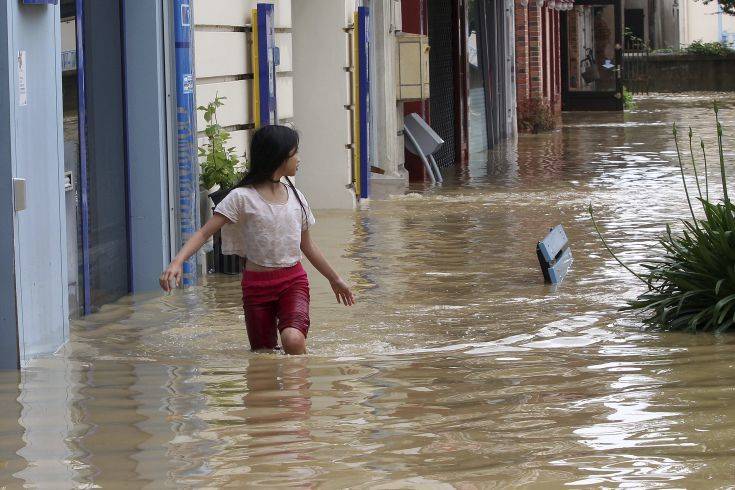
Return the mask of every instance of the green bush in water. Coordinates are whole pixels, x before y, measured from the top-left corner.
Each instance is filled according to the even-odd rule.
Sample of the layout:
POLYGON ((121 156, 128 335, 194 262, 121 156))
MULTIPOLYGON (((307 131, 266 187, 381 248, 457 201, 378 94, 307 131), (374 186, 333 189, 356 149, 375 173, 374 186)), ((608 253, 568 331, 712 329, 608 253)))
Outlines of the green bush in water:
POLYGON ((717 131, 720 169, 723 191, 723 201, 717 202, 710 201, 706 154, 704 152, 704 143, 700 140, 705 166, 705 192, 703 196, 694 158, 691 127, 689 131, 689 144, 698 194, 697 200, 704 209, 704 220, 696 218, 685 179, 676 126, 673 131, 683 183, 692 219, 683 221, 684 229, 675 235, 668 225, 665 235, 658 241, 663 249, 663 256, 640 264, 648 271, 643 275, 637 274, 618 259, 604 240, 595 221, 591 204, 589 210, 595 228, 606 248, 620 264, 646 284, 647 291, 640 295, 625 308, 646 313, 645 323, 673 330, 704 331, 722 332, 735 329, 735 206, 730 201, 728 196, 722 140, 723 134, 715 103, 715 115, 717 131))
POLYGON ((634 100, 634 94, 630 91, 624 85, 623 89, 623 93, 624 109, 627 110, 632 110, 636 108, 636 104, 634 100))
POLYGON ((557 125, 557 119, 549 103, 539 98, 532 98, 519 101, 517 109, 518 123, 518 128, 520 132, 529 133, 539 133, 554 130, 557 125))

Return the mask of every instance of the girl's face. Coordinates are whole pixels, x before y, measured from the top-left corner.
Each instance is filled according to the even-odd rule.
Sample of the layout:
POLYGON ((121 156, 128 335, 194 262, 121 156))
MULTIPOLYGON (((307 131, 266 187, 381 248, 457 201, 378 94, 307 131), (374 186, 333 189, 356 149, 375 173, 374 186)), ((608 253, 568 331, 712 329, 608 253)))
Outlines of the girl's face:
POLYGON ((298 152, 298 148, 295 148, 290 154, 288 158, 282 165, 283 175, 285 176, 292 177, 296 175, 300 162, 300 160, 298 152))

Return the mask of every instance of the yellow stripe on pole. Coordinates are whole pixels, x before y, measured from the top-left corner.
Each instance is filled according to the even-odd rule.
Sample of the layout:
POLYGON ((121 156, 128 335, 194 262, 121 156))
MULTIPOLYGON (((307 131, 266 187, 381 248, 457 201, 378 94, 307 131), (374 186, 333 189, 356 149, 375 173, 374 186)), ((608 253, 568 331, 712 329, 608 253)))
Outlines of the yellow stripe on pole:
POLYGON ((260 86, 259 63, 259 42, 258 19, 258 13, 257 9, 251 9, 251 18, 252 32, 251 37, 252 41, 251 46, 251 62, 253 74, 252 93, 252 99, 253 121, 256 129, 261 126, 260 111, 260 86))
POLYGON ((360 171, 361 165, 360 150, 361 146, 360 127, 360 115, 361 111, 360 102, 359 54, 359 16, 356 11, 353 15, 352 44, 352 89, 353 111, 353 181, 355 193, 359 197, 361 194, 361 184, 360 171))

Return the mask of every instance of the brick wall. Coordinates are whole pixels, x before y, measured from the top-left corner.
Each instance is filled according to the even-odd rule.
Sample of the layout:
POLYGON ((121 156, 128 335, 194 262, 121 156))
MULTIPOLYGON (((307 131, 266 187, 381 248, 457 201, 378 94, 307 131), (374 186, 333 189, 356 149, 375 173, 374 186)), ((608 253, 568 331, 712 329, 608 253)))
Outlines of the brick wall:
POLYGON ((516 79, 517 97, 519 104, 530 99, 542 99, 552 108, 555 114, 561 114, 561 58, 560 13, 545 6, 539 7, 534 0, 529 0, 528 5, 524 7, 520 0, 515 0, 516 58, 516 79))
POLYGON ((517 100, 526 100, 529 96, 530 91, 529 82, 529 73, 528 69, 529 53, 528 18, 528 9, 520 5, 522 0, 515 0, 515 19, 516 41, 516 74, 517 96, 517 100))

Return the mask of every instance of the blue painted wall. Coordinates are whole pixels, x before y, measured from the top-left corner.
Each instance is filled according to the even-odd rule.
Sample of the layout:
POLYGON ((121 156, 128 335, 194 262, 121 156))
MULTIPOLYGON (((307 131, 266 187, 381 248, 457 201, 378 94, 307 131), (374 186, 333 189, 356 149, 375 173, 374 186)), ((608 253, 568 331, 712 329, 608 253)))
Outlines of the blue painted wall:
POLYGON ((169 231, 166 105, 163 35, 163 15, 161 2, 138 1, 123 1, 124 26, 126 31, 125 42, 127 111, 128 125, 128 157, 130 192, 130 237, 132 284, 133 292, 150 291, 158 288, 158 277, 170 258, 169 231))
MULTIPOLYGON (((3 91, 0 104, 0 141, 9 141, 3 148, 2 175, 0 187, 0 223, 8 222, 7 192, 1 192, 7 184, 8 163, 13 177, 27 178, 27 210, 11 213, 13 226, 5 229, 15 231, 0 233, 0 251, 4 252, 10 249, 8 241, 13 241, 14 254, 2 253, 4 262, 9 255, 15 258, 12 272, 5 266, 0 269, 3 296, 7 296, 8 275, 14 271, 21 360, 26 361, 35 356, 54 352, 68 337, 68 319, 66 265, 65 204, 63 190, 63 155, 60 53, 60 31, 58 6, 26 5, 16 1, 2 2, 0 34, 6 44, 0 56, 3 91), (20 49, 26 51, 28 105, 20 106, 18 102, 18 71, 17 56, 20 49)), ((12 342, 10 328, 2 328, 1 345, 12 342)))
POLYGON ((13 22, 8 2, 2 2, 0 6, 0 230, 4 230, 0 235, 0 369, 11 369, 17 367, 19 360, 17 336, 17 319, 14 271, 14 245, 12 186, 12 147, 11 143, 12 117, 13 112, 11 102, 14 93, 11 80, 10 31, 9 25, 13 22))
MULTIPOLYGON (((59 6, 25 5, 16 0, 0 1, 0 231, 0 369, 12 369, 36 356, 55 352, 69 336, 68 311, 66 207, 63 186, 64 161, 62 110, 59 6), (17 57, 19 49, 26 51, 28 94, 28 105, 19 107, 17 57), (11 194, 13 177, 27 178, 27 210, 14 213, 11 194)), ((164 44, 164 17, 161 2, 123 1, 127 125, 131 266, 133 291, 157 289, 157 277, 169 260, 168 141, 164 44)))

